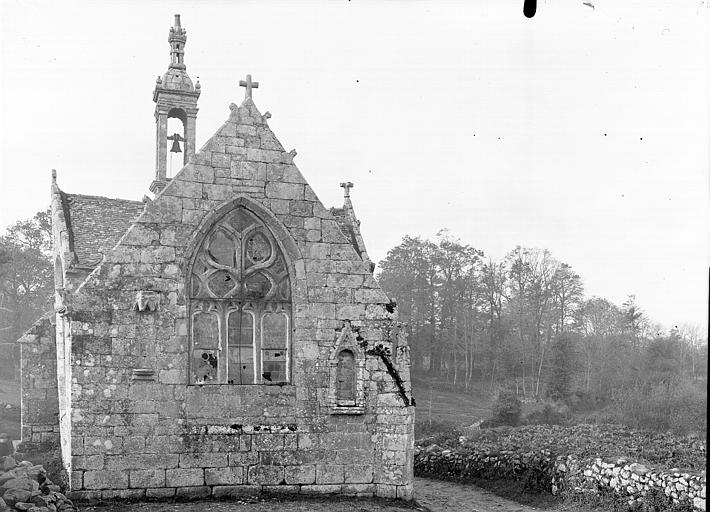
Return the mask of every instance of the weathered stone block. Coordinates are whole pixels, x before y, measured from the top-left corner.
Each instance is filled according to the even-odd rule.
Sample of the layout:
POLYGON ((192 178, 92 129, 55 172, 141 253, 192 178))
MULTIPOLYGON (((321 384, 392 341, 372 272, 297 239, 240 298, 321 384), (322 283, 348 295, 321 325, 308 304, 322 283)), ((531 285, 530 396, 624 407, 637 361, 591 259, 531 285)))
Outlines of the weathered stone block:
POLYGON ((230 167, 231 157, 230 155, 222 153, 213 153, 211 163, 212 167, 219 167, 228 168, 230 167))
POLYGON ((376 484, 346 484, 341 487, 341 492, 346 495, 365 496, 371 496, 375 494, 376 490, 376 484))
POLYGON ((267 173, 266 170, 266 164, 257 162, 241 161, 233 161, 231 164, 231 177, 242 180, 256 180, 265 181, 267 173))
POLYGON ((83 488, 88 490, 117 489, 123 489, 128 488, 128 471, 124 470, 93 470, 89 471, 85 471, 83 479, 83 488))
POLYGON ((185 487, 200 486, 204 485, 204 470, 200 468, 181 468, 177 469, 170 469, 166 470, 166 485, 172 487, 185 487))
POLYGON ((301 494, 332 494, 341 492, 342 485, 302 485, 301 488, 301 494))
POLYGON ((231 498, 243 496, 256 496, 260 494, 261 490, 261 485, 237 485, 235 486, 214 486, 212 489, 212 496, 216 498, 231 498))
POLYGON ((176 490, 176 497, 183 499, 198 499, 205 498, 210 496, 212 491, 210 487, 206 486, 187 486, 185 487, 178 487, 176 490))
POLYGON ((299 200, 304 198, 304 186, 300 184, 285 183, 277 182, 269 182, 266 186, 266 196, 267 198, 299 200))
POLYGON ((305 184, 305 181, 295 165, 289 164, 269 163, 267 167, 267 179, 270 180, 294 183, 305 184))
POLYGON ((133 454, 121 455, 121 454, 106 456, 105 465, 106 469, 115 470, 144 469, 165 468, 178 468, 179 455, 175 454, 169 454, 157 453, 155 454, 133 454))
POLYGON ((85 456, 72 456, 72 467, 76 469, 87 470, 91 470, 102 469, 104 466, 104 455, 95 455, 85 456))
POLYGON ((130 501, 137 501, 142 499, 145 495, 145 489, 122 489, 120 490, 105 490, 101 492, 101 499, 107 501, 115 500, 130 501))
POLYGON ((263 493, 278 495, 292 495, 300 493, 300 485, 265 485, 261 487, 263 493))
POLYGON ((163 487, 165 486, 165 469, 153 469, 149 470, 129 470, 129 485, 133 488, 140 488, 163 487))
POLYGON ((300 465, 298 466, 287 466, 284 468, 285 482, 288 484, 306 484, 306 485, 315 483, 316 473, 316 469, 315 465, 300 465))
POLYGON ((373 481, 374 469, 372 465, 362 465, 354 464, 345 466, 344 483, 364 484, 368 484, 373 481))
POLYGON ((71 479, 71 488, 79 490, 83 488, 83 477, 84 471, 73 470, 70 477, 71 479))
POLYGON ((344 470, 344 466, 340 465, 326 465, 316 464, 316 484, 341 484, 345 481, 344 470))
POLYGON ((175 496, 176 492, 176 488, 167 488, 163 487, 161 488, 149 488, 145 490, 146 494, 146 498, 151 499, 166 499, 175 496))
POLYGON ((253 440, 256 450, 260 451, 283 450, 284 448, 284 436, 277 434, 262 434, 254 436, 253 440))
POLYGON ((205 468, 205 483, 208 485, 238 485, 243 483, 243 478, 244 472, 242 467, 222 467, 218 468, 205 468))
POLYGON ((388 484, 377 484, 376 487, 376 493, 375 491, 376 496, 384 498, 395 499, 397 496, 397 486, 388 484))
POLYGON ((256 485, 278 485, 284 480, 284 468, 276 466, 251 466, 248 470, 248 483, 256 485))

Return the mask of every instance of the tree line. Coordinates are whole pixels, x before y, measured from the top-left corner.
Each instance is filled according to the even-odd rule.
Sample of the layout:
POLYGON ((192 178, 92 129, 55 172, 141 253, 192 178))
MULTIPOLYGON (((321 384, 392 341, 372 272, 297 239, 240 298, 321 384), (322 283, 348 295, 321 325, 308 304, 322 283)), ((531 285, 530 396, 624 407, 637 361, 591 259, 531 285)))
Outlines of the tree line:
POLYGON ((0 377, 10 379, 16 376, 19 369, 19 347, 16 343, 17 339, 43 314, 51 309, 53 293, 53 271, 51 261, 51 216, 49 210, 36 213, 31 219, 19 221, 10 226, 0 238, 0 377))
POLYGON ((647 390, 663 384, 669 389, 683 383, 705 382, 707 378, 707 334, 695 326, 674 327, 668 333, 645 315, 632 294, 621 306, 601 297, 586 297, 582 279, 569 264, 559 261, 546 249, 516 247, 498 262, 481 251, 454 238, 443 229, 434 240, 407 236, 380 263, 377 277, 382 287, 396 300, 401 320, 407 323, 415 378, 435 379, 453 388, 495 391, 502 386, 512 387, 519 396, 568 399, 573 393, 584 399, 604 401, 629 389, 647 390))

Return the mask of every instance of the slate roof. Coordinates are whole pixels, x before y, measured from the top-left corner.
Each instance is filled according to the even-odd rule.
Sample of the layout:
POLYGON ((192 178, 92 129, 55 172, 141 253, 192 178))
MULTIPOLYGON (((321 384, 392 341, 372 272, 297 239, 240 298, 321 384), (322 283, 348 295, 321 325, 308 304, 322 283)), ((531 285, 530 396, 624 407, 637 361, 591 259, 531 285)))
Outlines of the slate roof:
POLYGON ((62 193, 62 204, 69 231, 70 246, 76 256, 75 265, 92 267, 98 265, 106 251, 114 247, 119 240, 126 232, 132 223, 143 210, 144 202, 95 196, 68 194, 62 193))

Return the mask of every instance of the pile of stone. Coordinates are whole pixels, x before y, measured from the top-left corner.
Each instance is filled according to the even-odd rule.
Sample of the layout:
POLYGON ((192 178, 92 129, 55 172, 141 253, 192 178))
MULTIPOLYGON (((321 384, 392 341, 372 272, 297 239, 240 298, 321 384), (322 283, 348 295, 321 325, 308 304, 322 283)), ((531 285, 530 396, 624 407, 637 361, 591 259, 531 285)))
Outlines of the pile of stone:
POLYGON ((643 502, 646 495, 655 490, 662 493, 674 504, 690 503, 695 511, 706 511, 706 477, 704 472, 697 474, 682 472, 675 468, 666 471, 650 468, 641 464, 628 462, 625 458, 607 462, 600 458, 589 460, 579 460, 571 456, 559 457, 555 464, 552 489, 553 493, 562 495, 596 493, 601 489, 611 489, 616 495, 626 497, 630 505, 643 502))
POLYGON ((77 510, 69 499, 60 492, 60 488, 47 478, 46 470, 40 465, 35 465, 27 461, 17 463, 12 456, 1 456, 0 461, 0 512, 7 512, 17 510, 31 512, 73 512, 77 510))

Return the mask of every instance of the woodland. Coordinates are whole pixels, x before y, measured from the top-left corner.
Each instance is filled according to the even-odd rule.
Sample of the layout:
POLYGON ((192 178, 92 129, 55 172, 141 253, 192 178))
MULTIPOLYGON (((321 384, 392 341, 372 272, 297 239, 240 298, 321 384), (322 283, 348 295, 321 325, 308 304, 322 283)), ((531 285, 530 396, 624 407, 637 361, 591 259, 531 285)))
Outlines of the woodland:
POLYGON ((485 256, 484 252, 453 237, 447 230, 441 230, 434 240, 407 236, 379 263, 378 282, 397 303, 400 319, 407 323, 413 363, 412 372, 416 383, 468 393, 513 394, 518 400, 546 404, 545 414, 559 417, 560 422, 576 417, 579 422, 621 423, 631 427, 681 432, 706 432, 707 333, 695 325, 679 325, 667 330, 646 316, 632 294, 620 305, 601 297, 585 295, 583 278, 567 263, 558 260, 546 249, 515 247, 500 261, 485 256))

